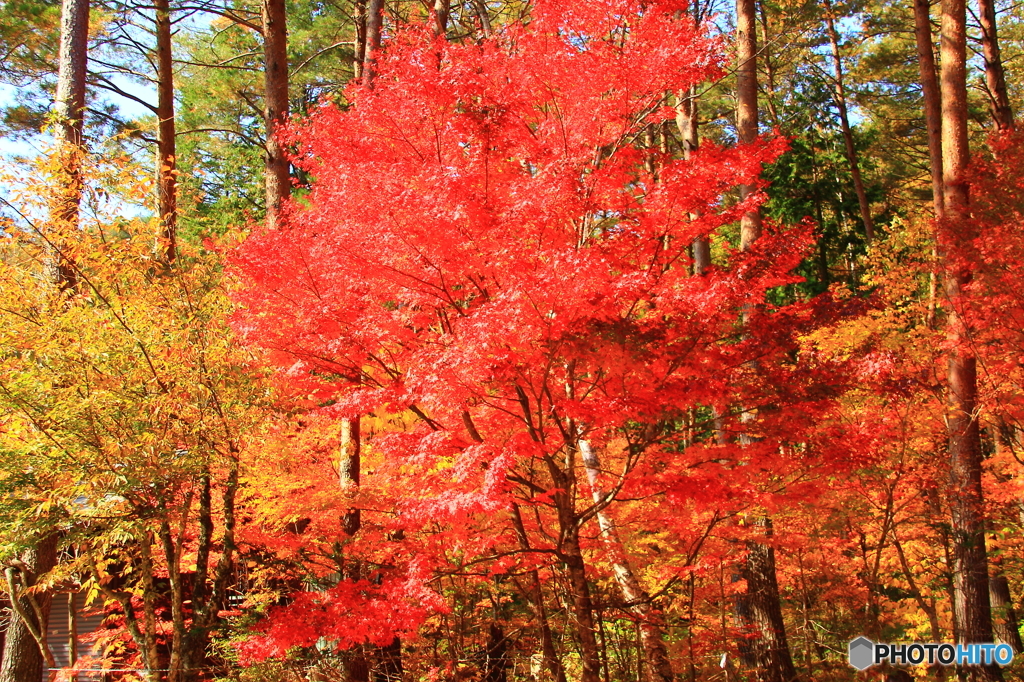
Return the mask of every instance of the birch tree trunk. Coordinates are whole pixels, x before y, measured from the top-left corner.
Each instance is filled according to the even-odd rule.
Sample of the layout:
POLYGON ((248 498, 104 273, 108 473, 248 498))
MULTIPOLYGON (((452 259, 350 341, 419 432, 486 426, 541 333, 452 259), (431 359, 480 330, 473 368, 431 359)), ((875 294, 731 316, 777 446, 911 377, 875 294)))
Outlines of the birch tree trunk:
MULTIPOLYGON (((603 511, 598 511, 596 515, 601 532, 601 536, 607 548, 615 579, 629 611, 636 617, 646 662, 647 677, 650 682, 672 682, 675 678, 664 643, 664 622, 660 615, 652 608, 650 596, 642 586, 631 568, 623 545, 611 517, 603 511)), ((580 439, 579 448, 590 486, 594 503, 599 506, 607 504, 606 495, 600 484, 600 460, 588 441, 580 439)))

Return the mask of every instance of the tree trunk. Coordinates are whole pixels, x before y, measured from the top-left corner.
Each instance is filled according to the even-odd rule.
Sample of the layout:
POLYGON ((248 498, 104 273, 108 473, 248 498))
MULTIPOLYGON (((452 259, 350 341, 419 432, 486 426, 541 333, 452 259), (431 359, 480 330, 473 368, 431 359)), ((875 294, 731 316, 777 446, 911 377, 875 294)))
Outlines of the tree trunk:
POLYGON ((373 81, 376 76, 376 62, 381 46, 381 40, 384 4, 383 0, 368 0, 366 22, 366 37, 364 51, 364 59, 362 73, 365 85, 372 87, 373 81))
MULTIPOLYGON (((600 682, 600 659, 595 627, 593 603, 586 574, 586 568, 579 540, 580 523, 575 508, 574 496, 576 489, 574 470, 573 451, 566 449, 564 471, 551 455, 546 456, 545 460, 554 490, 553 502, 558 515, 559 535, 558 556, 564 563, 571 590, 572 610, 580 646, 582 668, 580 682, 600 682)), ((518 390, 524 413, 529 414, 525 394, 518 390)))
MULTIPOLYGON (((62 5, 57 88, 54 106, 57 119, 56 140, 62 175, 57 200, 51 211, 58 224, 59 233, 70 236, 77 230, 82 189, 81 160, 83 152, 83 140, 88 50, 88 25, 90 9, 89 0, 65 0, 62 5)), ((73 289, 78 281, 72 260, 64 251, 64 241, 59 234, 54 240, 54 280, 61 292, 73 289)))
POLYGON ((586 574, 585 565, 579 543, 578 530, 573 516, 570 528, 562 526, 561 533, 563 538, 561 552, 566 568, 572 592, 572 606, 580 642, 582 670, 580 682, 600 682, 600 660, 593 614, 593 605, 586 574))
POLYGON ((161 225, 158 250, 158 257, 165 266, 171 265, 176 257, 176 227, 177 211, 176 158, 173 61, 171 23, 169 0, 155 0, 156 57, 157 69, 158 166, 158 208, 161 225))
POLYGON ((481 32, 485 38, 491 38, 493 31, 487 6, 486 0, 473 0, 473 4, 476 10, 480 22, 481 32))
POLYGON ((289 164, 282 145, 276 137, 279 126, 287 121, 289 112, 286 9, 285 0, 262 0, 265 92, 264 118, 266 131, 265 182, 267 218, 268 229, 281 228, 281 210, 290 193, 289 164))
MULTIPOLYGON (((47 592, 23 596, 18 599, 7 631, 0 669, 0 682, 34 682, 44 679, 44 668, 53 667, 53 658, 46 645, 46 635, 53 594, 47 592)), ((25 587, 33 585, 40 575, 47 573, 56 566, 58 537, 55 533, 38 540, 35 546, 21 555, 18 568, 8 568, 9 573, 20 573, 20 579, 25 587)))
MULTIPOLYGON (((737 132, 740 143, 745 144, 753 143, 758 136, 756 7, 755 0, 736 0, 737 30, 737 107, 736 118, 737 132)), ((741 249, 747 250, 761 234, 761 215, 759 209, 753 209, 744 214, 741 221, 741 249)), ((752 184, 740 185, 740 197, 743 201, 756 190, 756 186, 752 184)))
MULTIPOLYGON (((554 644, 546 612, 542 587, 538 570, 531 570, 530 575, 530 598, 541 634, 542 653, 544 664, 550 673, 554 682, 566 682, 566 677, 554 644)), ((517 505, 513 504, 511 510, 512 520, 520 547, 524 551, 530 551, 530 544, 522 520, 520 511, 517 505)))
POLYGON ((999 47, 995 4, 994 0, 979 0, 979 20, 982 31, 982 44, 985 67, 986 87, 988 93, 991 114, 999 131, 1004 133, 1014 129, 1014 119, 1008 95, 1006 80, 999 47))
POLYGON ((450 0, 435 0, 432 9, 432 18, 434 25, 435 34, 442 37, 446 36, 450 10, 450 0))
MULTIPOLYGON (((360 485, 361 444, 360 417, 349 419, 342 419, 340 439, 339 482, 342 489, 354 494, 360 485)), ((346 682, 369 682, 369 664, 364 651, 360 646, 351 650, 344 663, 346 682)), ((342 520, 342 530, 350 538, 361 530, 361 511, 353 506, 345 514, 342 520)), ((359 580, 361 576, 361 568, 358 561, 345 557, 341 580, 359 580)))
MULTIPOLYGON (((641 644, 645 658, 648 679, 652 682, 672 682, 675 678, 664 643, 664 620, 651 606, 650 597, 641 585, 628 562, 627 556, 612 519, 602 511, 598 511, 597 516, 602 538, 608 550, 608 556, 615 579, 628 609, 636 618, 639 627, 641 644)), ((587 440, 580 439, 579 448, 591 487, 594 504, 601 505, 606 503, 606 493, 600 488, 600 461, 587 440)))
POLYGON ((489 623, 485 666, 483 682, 508 682, 509 659, 508 654, 508 641, 503 629, 496 623, 489 623))
MULTIPOLYGON (((771 547, 750 542, 746 560, 739 573, 747 582, 747 593, 738 601, 737 616, 745 627, 753 630, 759 636, 747 644, 751 651, 748 660, 754 660, 759 667, 756 673, 764 682, 788 682, 796 675, 786 640, 775 572, 774 552, 771 547)), ((756 7, 755 0, 737 0, 737 128, 739 141, 744 144, 754 143, 758 134, 756 7)), ((761 235, 762 224, 759 208, 745 213, 741 220, 740 248, 747 252, 761 235)), ((740 186, 740 200, 747 199, 756 189, 756 185, 750 184, 740 186)))
POLYGON ((1019 631, 1019 624, 1007 579, 993 561, 993 570, 989 582, 989 588, 993 619, 993 629, 996 640, 1010 645, 1015 655, 1024 652, 1024 643, 1022 643, 1019 631))
POLYGON ((352 65, 353 67, 353 79, 360 79, 362 76, 366 50, 367 9, 366 0, 356 0, 354 4, 355 46, 352 65))
MULTIPOLYGON (((340 448, 339 481, 341 488, 354 494, 360 484, 360 466, 361 450, 360 417, 349 419, 343 419, 341 425, 340 448)), ((361 529, 361 517, 359 508, 351 508, 346 513, 343 520, 343 530, 349 537, 354 535, 361 529)))
MULTIPOLYGON (((939 622, 934 597, 930 602, 924 597, 913 576, 913 572, 901 542, 898 538, 898 530, 894 525, 891 530, 894 545, 911 593, 920 608, 926 615, 929 621, 931 642, 944 642, 942 632, 939 622)), ((945 667, 937 663, 929 667, 937 680, 944 681, 947 676, 945 667)))
MULTIPOLYGON (((746 581, 746 590, 741 599, 741 606, 737 609, 742 625, 753 630, 756 637, 748 641, 746 657, 756 668, 755 674, 759 682, 789 682, 796 679, 797 675, 788 646, 778 588, 774 550, 769 544, 752 541, 747 543, 747 557, 741 568, 740 577, 746 581)), ((772 534, 771 520, 762 516, 757 522, 769 539, 772 534)))
POLYGON ((930 0, 914 0, 915 32, 920 78, 923 94, 924 115, 927 133, 934 210, 937 218, 941 218, 944 212, 943 207, 941 120, 941 105, 938 89, 930 15, 930 0))
MULTIPOLYGON (((699 146, 698 119, 698 100, 697 87, 693 86, 686 92, 680 94, 678 104, 676 108, 676 123, 681 139, 684 159, 689 159, 699 146)), ((703 235, 694 239, 692 246, 693 256, 693 270, 695 275, 703 275, 711 268, 710 239, 703 235)))
POLYGON ((870 211, 870 205, 867 198, 860 171, 858 158, 849 119, 837 30, 836 31, 831 0, 825 0, 825 11, 826 25, 832 52, 832 57, 834 72, 834 93, 840 116, 841 127, 845 145, 847 159, 849 164, 855 191, 857 196, 866 239, 870 243, 874 238, 874 226, 870 211))
MULTIPOLYGON (((988 588, 988 569, 985 542, 984 502, 981 479, 982 457, 977 411, 976 359, 971 347, 968 323, 959 312, 961 290, 971 279, 970 269, 949 257, 954 249, 960 251, 970 248, 968 188, 965 175, 969 160, 967 117, 966 58, 966 9, 964 0, 942 0, 941 72, 943 175, 945 220, 940 227, 939 242, 944 263, 945 291, 949 303, 947 335, 950 346, 948 358, 948 406, 947 425, 950 478, 951 532, 955 600, 954 611, 959 628, 958 642, 992 642, 991 612, 988 588)), ((970 667, 966 673, 971 680, 1002 680, 1001 670, 995 665, 970 667)))

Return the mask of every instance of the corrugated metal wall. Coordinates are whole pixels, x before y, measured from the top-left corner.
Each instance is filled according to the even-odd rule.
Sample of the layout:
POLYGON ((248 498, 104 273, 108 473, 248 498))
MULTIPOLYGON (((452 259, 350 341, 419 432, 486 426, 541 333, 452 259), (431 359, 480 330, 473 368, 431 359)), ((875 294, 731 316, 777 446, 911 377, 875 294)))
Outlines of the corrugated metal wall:
MULTIPOLYGON (((90 635, 99 629, 103 620, 102 605, 95 603, 86 608, 84 592, 59 593, 54 596, 47 635, 47 640, 55 659, 58 669, 69 667, 71 663, 72 638, 76 641, 76 658, 98 654, 93 651, 94 639, 90 635), (77 636, 72 635, 73 628, 77 636)), ((101 682, 102 673, 83 673, 76 674, 78 682, 101 682)), ((44 672, 43 680, 48 679, 44 672)))

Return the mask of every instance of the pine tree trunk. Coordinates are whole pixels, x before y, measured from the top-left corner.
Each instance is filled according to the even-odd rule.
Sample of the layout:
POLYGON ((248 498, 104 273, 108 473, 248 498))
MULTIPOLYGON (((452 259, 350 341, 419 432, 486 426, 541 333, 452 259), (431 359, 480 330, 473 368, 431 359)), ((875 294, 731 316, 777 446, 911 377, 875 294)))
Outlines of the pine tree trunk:
POLYGON ((1014 129, 1014 118, 1008 95, 1005 73, 1001 57, 998 38, 996 9, 994 0, 979 0, 979 20, 982 31, 982 44, 985 67, 986 87, 988 92, 991 114, 999 132, 1007 132, 1014 129))
POLYGON ((376 76, 376 62, 381 47, 384 4, 383 0, 368 0, 365 27, 366 25, 366 37, 364 49, 364 59, 362 71, 364 82, 367 86, 372 87, 373 81, 376 76))
MULTIPOLYGON (((88 25, 90 9, 89 0, 65 0, 62 5, 57 88, 54 106, 57 122, 57 152, 60 157, 62 176, 57 201, 50 212, 58 223, 58 229, 64 234, 71 235, 77 230, 82 189, 81 162, 83 152, 83 139, 88 51, 88 25)), ((55 240, 56 252, 54 256, 54 280, 61 291, 73 289, 78 281, 72 260, 64 251, 62 239, 58 236, 55 240)))
POLYGON ((925 124, 926 124, 934 210, 937 217, 941 218, 944 212, 943 207, 941 120, 941 106, 938 88, 930 15, 930 0, 914 0, 915 31, 920 79, 922 87, 925 124))
POLYGON ((155 14, 157 81, 158 155, 158 208, 161 225, 158 253, 161 262, 169 266, 176 258, 177 185, 176 180, 176 137, 174 102, 174 84, 171 21, 169 0, 154 0, 155 14))
POLYGON ((362 77, 366 51, 367 37, 367 7, 366 0, 355 0, 354 7, 355 43, 352 66, 353 68, 353 79, 359 79, 362 77))
MULTIPOLYGON (((774 553, 773 548, 757 543, 750 543, 745 563, 741 568, 741 575, 747 582, 747 594, 737 602, 737 615, 743 625, 757 633, 755 639, 742 645, 750 648, 750 654, 746 659, 755 661, 758 666, 756 673, 763 682, 788 682, 796 676, 786 639, 775 570, 774 553)), ((737 129, 740 142, 746 144, 754 142, 758 136, 756 6, 755 0, 737 0, 737 129)), ((762 225, 760 211, 755 209, 744 214, 741 221, 740 247, 744 251, 749 250, 761 235, 762 225)), ((743 200, 756 190, 755 185, 741 185, 740 196, 743 200)))
MULTIPOLYGON (((743 144, 753 143, 758 135, 756 5, 755 0, 736 0, 737 42, 737 130, 739 141, 743 144)), ((761 234, 761 215, 759 210, 755 209, 745 213, 741 220, 741 248, 746 251, 761 234)), ((744 200, 757 189, 753 184, 740 185, 740 199, 744 200)))
MULTIPOLYGON (((45 679, 52 679, 52 675, 44 678, 47 658, 52 659, 48 651, 44 653, 46 632, 52 603, 52 593, 44 592, 30 597, 21 597, 19 611, 28 617, 29 622, 19 615, 13 615, 7 629, 0 670, 0 682, 34 682, 45 679), (42 636, 42 645, 33 634, 33 630, 42 636)), ((22 574, 27 585, 34 584, 38 577, 52 570, 57 564, 58 535, 54 533, 38 540, 35 546, 21 555, 20 561, 23 566, 22 574)))
MULTIPOLYGON (((951 531, 954 591, 954 611, 959 628, 958 641, 964 643, 991 642, 993 638, 988 586, 988 569, 985 542, 984 502, 981 479, 982 457, 977 411, 976 359, 970 345, 970 329, 958 309, 962 288, 971 281, 971 271, 951 257, 953 249, 960 251, 970 248, 969 220, 969 196, 965 173, 969 162, 966 73, 966 10, 964 0, 942 0, 941 74, 943 175, 945 220, 939 238, 945 269, 945 292, 949 303, 947 335, 950 345, 947 374, 949 386, 947 424, 950 483, 951 531)), ((992 665, 968 667, 966 676, 973 681, 1002 679, 1001 669, 992 665)))
POLYGON ((281 208, 290 195, 289 164, 283 147, 277 138, 277 131, 280 124, 287 122, 289 111, 289 79, 287 55, 287 25, 285 0, 262 0, 265 91, 264 117, 266 132, 265 181, 267 224, 269 230, 281 227, 281 208))
POLYGON ((834 72, 834 93, 839 112, 847 159, 849 164, 855 192, 857 196, 866 239, 869 243, 874 240, 874 227, 869 204, 860 171, 858 157, 849 120, 848 108, 843 77, 843 70, 839 47, 838 35, 835 25, 832 6, 830 0, 825 0, 825 11, 826 26, 831 47, 834 72))

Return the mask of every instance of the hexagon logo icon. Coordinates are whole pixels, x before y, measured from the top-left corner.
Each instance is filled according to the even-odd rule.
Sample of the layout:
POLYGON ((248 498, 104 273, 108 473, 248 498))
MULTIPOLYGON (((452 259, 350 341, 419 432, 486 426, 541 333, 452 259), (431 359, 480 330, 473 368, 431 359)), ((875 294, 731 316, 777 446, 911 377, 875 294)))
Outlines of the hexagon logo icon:
POLYGON ((861 636, 850 642, 848 646, 849 664, 858 670, 862 671, 870 667, 874 664, 874 643, 865 637, 861 636))

